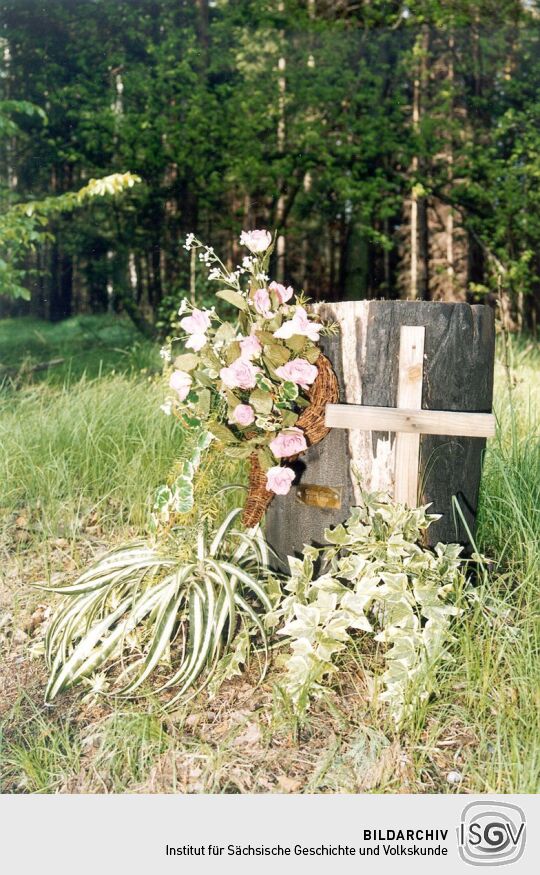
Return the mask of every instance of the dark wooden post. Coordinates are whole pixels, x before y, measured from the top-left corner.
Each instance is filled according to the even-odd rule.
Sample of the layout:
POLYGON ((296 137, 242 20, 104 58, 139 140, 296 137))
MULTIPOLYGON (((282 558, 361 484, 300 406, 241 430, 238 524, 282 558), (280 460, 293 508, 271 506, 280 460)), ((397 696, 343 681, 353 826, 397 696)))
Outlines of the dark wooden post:
MULTIPOLYGON (((397 407, 400 332, 403 325, 425 327, 422 409, 430 410, 489 413, 492 405, 495 332, 493 311, 488 306, 426 302, 353 301, 316 305, 323 320, 339 322, 340 334, 324 341, 324 350, 332 362, 340 383, 342 403, 379 407, 397 407)), ((322 544, 324 529, 343 521, 359 498, 360 487, 370 491, 394 491, 395 434, 387 432, 333 429, 321 443, 309 449, 295 464, 297 479, 288 496, 275 498, 267 511, 266 526, 268 540, 283 562, 287 555, 297 555, 305 543, 322 544), (353 475, 353 470, 358 472, 360 484, 353 475)), ((432 511, 443 515, 428 529, 429 544, 455 541, 469 545, 466 529, 453 511, 452 497, 456 496, 470 530, 474 532, 485 438, 421 434, 418 503, 432 503, 432 511)))

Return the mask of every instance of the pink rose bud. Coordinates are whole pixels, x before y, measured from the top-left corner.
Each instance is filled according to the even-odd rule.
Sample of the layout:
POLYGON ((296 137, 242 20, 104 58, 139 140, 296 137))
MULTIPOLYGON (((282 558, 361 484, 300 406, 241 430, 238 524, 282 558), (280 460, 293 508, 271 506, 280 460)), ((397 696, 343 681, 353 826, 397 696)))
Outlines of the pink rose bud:
POLYGON ((177 392, 180 401, 184 401, 189 393, 192 383, 192 379, 190 375, 185 372, 178 370, 174 370, 170 377, 169 384, 170 388, 177 392))
POLYGON ((211 322, 207 313, 199 309, 195 308, 190 316, 184 317, 180 322, 180 326, 189 334, 204 334, 210 326, 211 322))
POLYGON ((267 289, 262 288, 255 291, 253 297, 253 301, 255 308, 260 315, 267 319, 273 318, 274 314, 271 309, 271 300, 267 289))
POLYGON ((297 358, 290 361, 276 369, 276 374, 283 380, 292 382, 300 386, 304 389, 308 389, 310 385, 314 382, 318 374, 318 370, 316 366, 311 364, 306 360, 301 358, 297 358))
POLYGON ((249 361, 240 357, 234 361, 232 365, 221 369, 220 374, 220 378, 227 387, 232 388, 250 389, 256 387, 256 374, 261 370, 249 361))
POLYGON ((274 292, 278 298, 280 304, 285 304, 293 295, 293 288, 290 286, 286 287, 283 285, 274 281, 268 286, 269 290, 274 292))
POLYGON ((253 333, 240 341, 241 355, 242 358, 250 360, 259 356, 262 351, 262 346, 257 338, 253 333))
POLYGON ((243 427, 248 426, 254 422, 255 416, 253 408, 247 404, 238 404, 232 412, 232 418, 237 424, 243 427))
POLYGON ((280 432, 276 437, 269 445, 273 455, 277 458, 288 458, 303 452, 307 449, 306 439, 302 430, 295 427, 291 427, 280 432))
POLYGON ((290 490, 293 481, 295 477, 294 471, 290 468, 283 466, 275 466, 266 471, 266 490, 279 495, 286 495, 290 490))
POLYGON ((251 252, 256 254, 266 251, 269 247, 272 241, 272 236, 267 230, 254 230, 248 232, 242 231, 240 238, 240 244, 246 246, 251 252))

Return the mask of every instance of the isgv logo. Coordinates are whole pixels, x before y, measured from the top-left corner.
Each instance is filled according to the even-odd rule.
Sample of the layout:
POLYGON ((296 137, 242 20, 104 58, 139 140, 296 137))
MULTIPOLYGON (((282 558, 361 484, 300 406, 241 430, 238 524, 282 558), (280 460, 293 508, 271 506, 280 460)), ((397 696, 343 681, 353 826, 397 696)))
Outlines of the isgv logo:
POLYGON ((508 803, 496 801, 473 802, 466 806, 462 813, 460 824, 457 831, 459 852, 462 860, 472 865, 483 866, 500 866, 512 863, 519 859, 524 851, 526 839, 526 821, 524 813, 518 806, 508 803))

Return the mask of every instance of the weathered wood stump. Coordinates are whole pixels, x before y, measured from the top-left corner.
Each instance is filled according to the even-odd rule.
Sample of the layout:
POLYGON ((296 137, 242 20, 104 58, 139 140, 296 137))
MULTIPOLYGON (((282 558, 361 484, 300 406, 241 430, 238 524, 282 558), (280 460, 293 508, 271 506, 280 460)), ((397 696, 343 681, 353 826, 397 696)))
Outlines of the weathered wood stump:
MULTIPOLYGON (((332 362, 340 384, 341 403, 393 408, 398 406, 398 370, 401 326, 425 326, 421 409, 430 410, 490 413, 492 404, 494 351, 494 316, 490 307, 428 302, 352 301, 316 305, 322 320, 339 322, 340 334, 324 340, 324 351, 332 362)), ((295 464, 297 478, 288 496, 274 498, 266 517, 267 538, 286 568, 286 555, 297 555, 305 543, 323 544, 324 529, 343 521, 360 498, 360 490, 394 492, 396 433, 335 427, 321 443, 310 448, 295 464)), ((485 438, 420 434, 418 504, 432 503, 431 511, 442 515, 428 530, 429 544, 454 541, 469 545, 467 531, 455 512, 452 499, 456 497, 470 530, 474 532, 485 438)))

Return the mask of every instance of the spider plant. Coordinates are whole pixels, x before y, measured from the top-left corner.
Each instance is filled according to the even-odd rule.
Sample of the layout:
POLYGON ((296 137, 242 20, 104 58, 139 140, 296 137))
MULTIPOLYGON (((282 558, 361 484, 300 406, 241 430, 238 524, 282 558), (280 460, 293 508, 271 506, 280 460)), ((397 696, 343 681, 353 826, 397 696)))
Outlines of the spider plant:
POLYGON ((154 692, 171 691, 175 694, 167 702, 168 708, 192 691, 198 679, 205 673, 205 686, 222 659, 229 654, 239 633, 262 640, 263 663, 261 673, 263 678, 268 662, 268 638, 261 618, 272 608, 271 593, 275 583, 268 572, 268 549, 260 529, 241 532, 232 528, 242 509, 232 510, 212 537, 207 537, 202 524, 186 559, 182 560, 147 544, 137 543, 114 550, 98 560, 71 585, 47 589, 64 596, 46 634, 45 653, 50 672, 45 698, 47 703, 82 680, 94 677, 96 691, 108 689, 116 695, 132 696, 153 673, 159 680, 153 684, 154 692))

